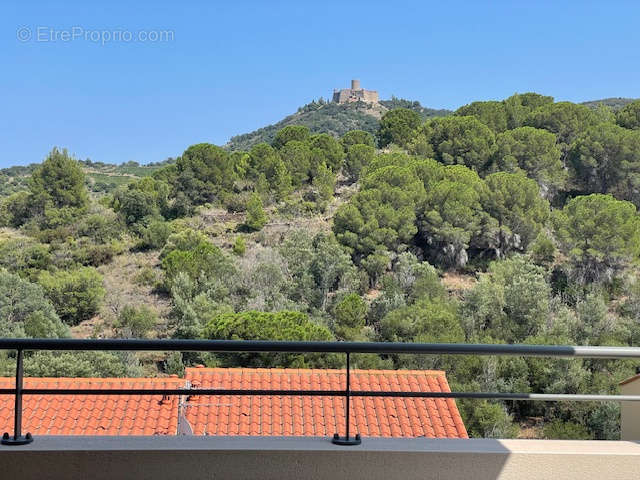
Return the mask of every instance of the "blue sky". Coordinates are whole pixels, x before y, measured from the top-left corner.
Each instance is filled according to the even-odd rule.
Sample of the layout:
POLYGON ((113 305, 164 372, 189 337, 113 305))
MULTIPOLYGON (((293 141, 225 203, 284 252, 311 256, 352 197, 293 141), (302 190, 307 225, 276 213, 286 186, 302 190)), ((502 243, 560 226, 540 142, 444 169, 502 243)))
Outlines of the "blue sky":
POLYGON ((225 143, 232 135, 244 133, 276 121, 317 97, 328 97, 334 87, 346 87, 352 77, 361 79, 363 87, 379 90, 382 99, 395 95, 436 108, 455 108, 473 100, 505 98, 515 92, 536 91, 564 100, 579 101, 616 96, 640 97, 640 35, 638 25, 640 6, 638 2, 545 1, 441 2, 311 2, 113 1, 18 2, 0 7, 0 129, 0 167, 41 161, 54 145, 67 148, 81 158, 117 163, 133 160, 145 163, 179 155, 188 145, 200 142, 225 143), (137 34, 141 31, 150 35, 166 30, 174 37, 163 41, 95 41, 96 36, 137 34), (64 40, 65 33, 76 38, 64 40))

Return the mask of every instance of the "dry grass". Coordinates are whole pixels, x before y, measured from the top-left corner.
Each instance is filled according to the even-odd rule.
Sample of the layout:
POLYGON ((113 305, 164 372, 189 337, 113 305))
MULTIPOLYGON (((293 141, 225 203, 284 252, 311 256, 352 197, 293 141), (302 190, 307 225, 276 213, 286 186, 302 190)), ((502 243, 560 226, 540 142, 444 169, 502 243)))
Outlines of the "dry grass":
POLYGON ((543 439, 544 437, 543 431, 544 423, 542 417, 529 417, 519 425, 520 429, 517 438, 524 439, 543 439))
POLYGON ((472 288, 477 281, 474 276, 466 275, 461 274, 453 272, 445 272, 441 279, 442 283, 449 292, 454 294, 461 293, 472 288))
POLYGON ((18 239, 31 239, 31 237, 28 237, 18 230, 12 228, 6 227, 2 227, 0 230, 0 242, 2 241, 18 239))
POLYGON ((379 297, 382 293, 382 291, 378 289, 370 289, 365 295, 365 300, 369 303, 370 303, 379 297))
POLYGON ((98 315, 72 328, 72 335, 76 338, 86 338, 91 337, 106 338, 113 337, 113 324, 122 308, 126 306, 138 307, 144 305, 156 312, 160 320, 154 335, 162 335, 166 327, 167 318, 170 310, 170 299, 164 295, 155 293, 152 285, 141 284, 138 279, 141 272, 145 271, 153 273, 157 278, 161 278, 161 272, 158 265, 158 251, 153 252, 145 252, 127 253, 115 257, 112 262, 97 268, 104 278, 103 283, 106 293, 102 308, 98 315))

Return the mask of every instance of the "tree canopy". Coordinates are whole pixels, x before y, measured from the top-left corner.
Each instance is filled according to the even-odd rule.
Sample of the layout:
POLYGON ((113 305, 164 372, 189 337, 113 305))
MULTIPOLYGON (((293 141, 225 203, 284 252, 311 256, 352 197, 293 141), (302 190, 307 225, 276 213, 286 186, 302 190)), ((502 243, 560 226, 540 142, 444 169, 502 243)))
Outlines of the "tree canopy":
POLYGON ((595 112, 584 105, 580 105, 568 102, 558 102, 556 103, 546 103, 530 113, 524 120, 524 124, 533 127, 546 130, 556 135, 559 146, 563 152, 567 151, 572 143, 580 133, 598 124, 598 118, 595 112))
POLYGON ((525 119, 528 115, 530 113, 540 107, 554 102, 554 98, 549 96, 544 96, 536 93, 528 92, 530 93, 519 94, 515 94, 504 100, 504 103, 507 116, 507 124, 509 129, 514 129, 523 126, 525 119))
POLYGON ((386 341, 409 341, 419 343, 455 343, 463 341, 464 335, 454 307, 446 302, 438 300, 422 300, 411 306, 395 310, 384 317, 381 323, 381 337, 386 341))
POLYGON ((344 151, 340 142, 333 137, 327 134, 317 134, 311 136, 310 140, 311 156, 311 166, 313 173, 322 164, 326 165, 331 171, 336 172, 341 169, 344 158, 344 151))
POLYGON ((522 172, 537 182, 543 194, 547 197, 551 197, 566 186, 567 174, 561 160, 561 151, 556 144, 556 136, 548 131, 531 127, 520 127, 515 129, 503 132, 496 137, 496 148, 494 159, 493 169, 497 171, 515 172, 522 172))
POLYGON ((575 268, 576 277, 585 282, 600 281, 611 279, 614 273, 626 263, 636 259, 640 251, 640 221, 634 205, 630 202, 617 200, 612 195, 593 194, 586 196, 581 196, 571 199, 562 210, 554 212, 554 224, 557 236, 561 240, 565 254, 570 256, 575 268))
MULTIPOLYGON (((276 313, 252 311, 247 311, 240 313, 230 313, 222 314, 212 319, 206 326, 203 336, 208 339, 251 340, 328 341, 333 339, 331 332, 326 328, 316 324, 309 320, 307 316, 299 312, 282 311, 276 313)), ((226 365, 267 368, 273 367, 306 368, 313 366, 319 367, 325 362, 319 354, 306 355, 285 353, 239 353, 228 355, 220 356, 221 362, 226 365)))
POLYGON ((496 133, 504 132, 508 127, 508 120, 506 108, 504 102, 492 101, 485 101, 481 102, 474 102, 468 105, 463 106, 456 110, 455 115, 460 116, 473 116, 487 126, 496 133))
POLYGON ((54 147, 45 160, 32 174, 29 186, 34 204, 43 209, 50 207, 59 209, 64 208, 85 209, 88 204, 88 196, 85 185, 85 175, 77 161, 70 157, 66 149, 60 150, 54 147))
POLYGON ((396 108, 385 113, 380 120, 380 126, 377 134, 379 146, 383 148, 393 143, 400 146, 406 146, 410 140, 414 132, 421 123, 420 115, 415 111, 405 108, 396 108))
POLYGON ((435 159, 447 165, 464 165, 480 173, 484 172, 490 168, 490 162, 495 146, 495 136, 489 127, 473 116, 453 116, 433 119, 430 124, 432 131, 430 142, 433 148, 435 159))
POLYGON ((571 178, 575 189, 581 192, 610 193, 621 199, 633 201, 637 206, 640 202, 640 132, 627 130, 614 124, 602 124, 586 131, 579 136, 574 143, 569 153, 569 161, 571 169, 571 178))
POLYGON ((334 231, 341 242, 352 249, 356 254, 365 255, 372 253, 379 245, 394 251, 400 249, 402 245, 410 241, 417 231, 415 224, 415 205, 424 195, 424 187, 421 181, 414 176, 408 168, 389 166, 369 174, 363 182, 371 188, 365 188, 354 197, 351 202, 339 208, 334 219, 334 231))
POLYGON ((528 178, 524 174, 500 172, 489 175, 486 179, 489 194, 485 204, 485 209, 490 216, 498 221, 498 247, 502 255, 512 250, 524 251, 537 236, 545 225, 550 213, 548 202, 540 196, 540 192, 535 180, 528 178))
POLYGON ((183 194, 195 205, 201 204, 212 201, 218 195, 231 187, 234 178, 232 165, 227 151, 214 145, 206 143, 200 143, 189 147, 176 162, 177 175, 176 182, 176 188, 183 194))
POLYGON ((489 194, 486 183, 473 171, 461 165, 445 167, 445 177, 427 190, 425 201, 419 206, 419 233, 426 244, 426 248, 432 260, 447 266, 460 267, 465 265, 469 259, 468 248, 483 249, 490 247, 496 223, 483 208, 489 194))
POLYGON ((364 167, 366 167, 373 159, 375 155, 375 150, 372 146, 363 144, 354 144, 349 147, 347 151, 345 166, 346 172, 353 181, 357 181, 364 167))
POLYGON ((311 136, 309 128, 303 125, 289 125, 278 131, 273 142, 273 147, 277 149, 281 148, 291 141, 307 142, 311 136))
POLYGON ((371 147, 375 147, 375 140, 374 136, 370 133, 362 130, 350 130, 342 136, 340 141, 346 153, 351 146, 359 144, 366 145, 371 147))
POLYGON ((640 100, 636 100, 622 108, 616 115, 616 122, 621 126, 628 129, 636 129, 640 128, 640 100))

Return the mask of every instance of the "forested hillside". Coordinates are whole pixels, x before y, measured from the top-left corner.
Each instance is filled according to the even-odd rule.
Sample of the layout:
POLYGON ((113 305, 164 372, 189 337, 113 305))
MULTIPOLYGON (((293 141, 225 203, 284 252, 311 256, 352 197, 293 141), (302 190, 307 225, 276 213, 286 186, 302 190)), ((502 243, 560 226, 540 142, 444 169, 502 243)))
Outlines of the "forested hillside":
MULTIPOLYGON (((180 338, 621 345, 640 344, 640 284, 637 277, 640 240, 640 102, 632 102, 615 112, 605 105, 594 109, 528 92, 499 101, 470 103, 447 116, 431 118, 411 107, 385 110, 374 128, 341 132, 340 138, 299 125, 288 125, 248 150, 231 150, 206 143, 189 146, 179 158, 152 167, 122 166, 118 169, 75 160, 66 150, 54 148, 44 162, 15 175, 4 173, 0 203, 0 331, 6 337, 180 338), (126 177, 120 184, 94 189, 96 173, 126 177)), ((352 361, 357 368, 432 368, 445 369, 453 390, 562 393, 615 393, 619 381, 635 373, 634 362, 563 359, 355 355, 352 361)), ((618 439, 620 407, 615 403, 492 402, 476 400, 458 402, 472 436, 618 439)), ((25 364, 28 375, 65 376, 163 375, 181 372, 186 364, 276 367, 342 367, 342 359, 319 355, 199 354, 43 353, 26 355, 25 364)), ((0 356, 0 370, 9 375, 14 361, 0 356)))
POLYGON ((420 114, 423 119, 439 116, 443 116, 452 113, 448 110, 436 110, 423 107, 416 101, 410 101, 393 97, 391 100, 382 101, 377 104, 369 104, 361 102, 340 104, 324 101, 322 98, 299 108, 297 112, 276 123, 249 133, 232 137, 226 147, 232 150, 247 150, 257 144, 264 142, 271 143, 278 131, 287 126, 294 125, 302 125, 308 127, 311 133, 326 133, 339 137, 351 130, 363 130, 373 134, 377 131, 380 117, 388 110, 401 107, 413 110, 420 114))

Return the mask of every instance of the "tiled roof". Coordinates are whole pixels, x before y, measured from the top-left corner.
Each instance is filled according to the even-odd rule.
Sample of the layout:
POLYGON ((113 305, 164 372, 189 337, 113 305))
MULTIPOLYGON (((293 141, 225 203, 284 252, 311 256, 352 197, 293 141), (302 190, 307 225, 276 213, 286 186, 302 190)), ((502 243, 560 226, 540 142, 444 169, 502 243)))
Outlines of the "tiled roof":
MULTIPOLYGON (((23 400, 23 431, 37 435, 175 435, 177 430, 179 396, 171 396, 164 398, 160 395, 24 395, 23 400)), ((185 379, 176 378, 24 378, 24 388, 131 389, 145 389, 180 388, 185 386, 185 379)), ((0 395, 0 434, 5 431, 13 432, 14 400, 13 395, 0 395)), ((0 388, 15 388, 15 380, 12 378, 0 378, 0 388)))
MULTIPOLYGON (((195 435, 330 436, 337 432, 344 435, 344 397, 274 396, 216 396, 198 395, 187 400, 184 411, 195 435)), ((469 438, 454 399, 352 397, 351 431, 367 437, 406 437, 469 438)), ((184 374, 194 388, 249 389, 296 389, 341 390, 345 388, 346 376, 344 370, 190 368, 184 374)), ((444 371, 402 371, 354 370, 351 375, 351 390, 450 392, 444 371)))
MULTIPOLYGON (((188 398, 181 396, 141 395, 29 395, 23 397, 23 431, 38 435, 176 435, 182 411, 195 435, 330 436, 337 432, 344 434, 344 397, 274 396, 227 396, 199 395, 188 398)), ((184 388, 189 381, 193 388, 254 389, 344 390, 346 378, 344 370, 187 368, 185 378, 24 378, 24 388, 69 389, 169 389, 184 388)), ((468 438, 454 399, 352 397, 351 432, 373 437, 413 437, 468 438)), ((443 371, 403 371, 353 370, 351 377, 352 390, 395 391, 450 391, 443 371)), ((13 430, 14 400, 13 395, 0 395, 0 433, 13 430)), ((0 388, 14 388, 14 378, 0 378, 0 388)))
POLYGON ((622 386, 635 381, 636 380, 640 379, 640 374, 637 374, 620 382, 619 383, 620 386, 622 386))

